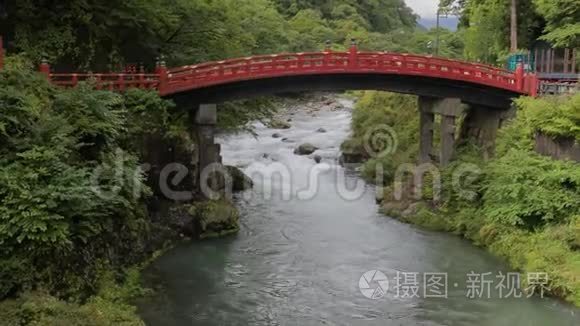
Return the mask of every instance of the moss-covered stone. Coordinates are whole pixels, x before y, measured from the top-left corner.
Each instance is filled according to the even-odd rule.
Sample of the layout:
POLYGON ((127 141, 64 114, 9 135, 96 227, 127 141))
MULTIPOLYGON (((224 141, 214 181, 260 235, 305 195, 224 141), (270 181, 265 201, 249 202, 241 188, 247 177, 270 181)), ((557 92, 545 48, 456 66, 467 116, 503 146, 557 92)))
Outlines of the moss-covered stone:
POLYGON ((304 143, 299 146, 294 150, 294 154, 301 155, 309 155, 315 152, 318 148, 315 146, 309 143, 304 143))
POLYGON ((240 169, 236 167, 232 166, 224 166, 232 179, 232 189, 234 192, 243 191, 253 188, 253 183, 252 179, 248 176, 240 169))
POLYGON ((362 163, 368 159, 368 155, 364 149, 361 143, 356 139, 348 139, 342 143, 340 148, 341 150, 341 154, 340 159, 341 163, 346 164, 353 164, 362 163))
POLYGON ((209 201, 197 203, 191 206, 189 212, 193 217, 194 228, 196 236, 200 239, 214 238, 236 233, 239 231, 239 212, 233 204, 227 201, 221 200, 216 201, 209 201))
POLYGON ((287 129, 291 128, 291 126, 289 122, 277 119, 272 119, 267 123, 267 127, 274 129, 287 129))

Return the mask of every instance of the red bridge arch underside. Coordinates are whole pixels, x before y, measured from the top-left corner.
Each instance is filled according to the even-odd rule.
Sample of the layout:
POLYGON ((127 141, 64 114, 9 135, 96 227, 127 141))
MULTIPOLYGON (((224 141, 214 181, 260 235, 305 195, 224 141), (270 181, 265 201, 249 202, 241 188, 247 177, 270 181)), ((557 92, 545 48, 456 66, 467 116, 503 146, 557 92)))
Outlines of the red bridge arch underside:
POLYGON ((266 55, 212 62, 169 69, 159 65, 154 74, 103 74, 49 73, 45 66, 44 71, 56 85, 73 87, 82 80, 95 79, 98 88, 120 91, 133 87, 158 90, 161 96, 192 103, 211 101, 215 102, 248 96, 289 91, 357 89, 376 89, 439 97, 459 97, 467 102, 499 108, 506 108, 512 98, 522 95, 536 96, 538 79, 532 74, 524 74, 520 67, 516 73, 486 65, 427 56, 378 52, 361 52, 353 48, 348 52, 320 52, 266 55))

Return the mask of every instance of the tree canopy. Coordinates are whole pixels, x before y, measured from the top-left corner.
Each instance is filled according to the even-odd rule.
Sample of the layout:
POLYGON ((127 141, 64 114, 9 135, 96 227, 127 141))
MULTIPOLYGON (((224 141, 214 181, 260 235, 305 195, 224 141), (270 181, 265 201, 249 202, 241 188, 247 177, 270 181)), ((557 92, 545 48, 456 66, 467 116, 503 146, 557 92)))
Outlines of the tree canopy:
POLYGON ((169 64, 186 64, 231 57, 291 50, 298 51, 319 50, 328 39, 339 48, 347 47, 350 38, 357 37, 367 48, 374 48, 373 44, 380 44, 381 36, 402 30, 413 31, 416 24, 416 17, 403 0, 374 0, 356 1, 350 0, 318 1, 296 0, 133 0, 111 2, 104 0, 76 0, 56 2, 49 0, 24 0, 7 3, 0 18, 0 26, 7 41, 8 50, 23 53, 37 63, 44 58, 63 68, 104 69, 115 69, 126 63, 142 63, 152 66, 157 56, 164 55, 169 64))
MULTIPOLYGON (((459 29, 464 36, 465 44, 465 56, 469 59, 495 63, 502 60, 509 51, 510 23, 510 1, 500 0, 440 0, 440 9, 460 16, 459 29)), ((518 38, 518 48, 529 49, 537 39, 545 40, 557 47, 569 47, 574 48, 580 46, 580 2, 573 0, 517 0, 518 38)))

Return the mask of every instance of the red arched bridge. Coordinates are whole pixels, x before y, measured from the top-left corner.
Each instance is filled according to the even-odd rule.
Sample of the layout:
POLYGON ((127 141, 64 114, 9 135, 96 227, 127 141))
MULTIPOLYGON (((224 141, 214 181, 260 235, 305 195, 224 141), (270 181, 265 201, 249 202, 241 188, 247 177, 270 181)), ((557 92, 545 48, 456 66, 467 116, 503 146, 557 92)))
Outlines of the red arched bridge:
POLYGON ((355 44, 346 52, 329 51, 302 53, 287 53, 257 56, 169 68, 162 63, 158 63, 155 73, 52 73, 47 63, 41 64, 40 69, 55 85, 73 87, 82 81, 93 80, 97 88, 115 91, 123 91, 132 87, 158 90, 161 96, 184 102, 203 103, 217 102, 244 97, 276 93, 315 90, 373 89, 443 98, 454 97, 466 102, 498 108, 508 108, 512 98, 522 95, 535 96, 538 88, 538 80, 534 74, 525 74, 522 67, 513 72, 481 64, 420 55, 359 51, 355 44))

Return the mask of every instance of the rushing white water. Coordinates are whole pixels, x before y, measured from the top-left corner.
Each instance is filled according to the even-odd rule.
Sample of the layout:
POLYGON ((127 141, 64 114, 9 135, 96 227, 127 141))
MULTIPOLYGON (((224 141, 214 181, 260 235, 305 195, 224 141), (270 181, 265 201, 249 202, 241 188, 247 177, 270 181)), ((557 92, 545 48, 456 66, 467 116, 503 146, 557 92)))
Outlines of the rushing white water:
POLYGON ((247 173, 253 173, 256 184, 253 190, 237 196, 237 203, 242 213, 240 234, 232 237, 193 243, 178 247, 157 260, 147 273, 150 283, 162 287, 156 296, 141 305, 141 314, 149 325, 381 325, 504 325, 515 326, 580 325, 577 310, 553 300, 536 298, 500 298, 492 285, 489 297, 474 299, 468 298, 468 273, 489 273, 493 276, 509 271, 503 263, 482 250, 452 235, 424 231, 381 215, 375 202, 373 187, 363 185, 364 193, 347 198, 352 191, 339 190, 338 184, 346 182, 349 187, 361 181, 354 171, 344 169, 337 164, 340 143, 349 135, 352 101, 342 100, 347 109, 335 111, 323 108, 313 113, 297 109, 291 119, 292 129, 273 130, 260 125, 256 126, 257 137, 247 134, 223 136, 220 140, 225 164, 241 166, 247 173), (388 277, 389 285, 384 296, 375 300, 365 297, 360 282, 364 272, 378 269, 388 277), (427 298, 424 292, 425 272, 447 274, 447 298, 427 298), (407 298, 394 288, 396 277, 404 272, 417 274, 417 294, 407 298), (321 148, 309 157, 293 154, 294 148, 305 141, 321 148), (275 132, 296 142, 290 143, 271 137, 275 132), (305 199, 300 197, 304 189, 316 189, 305 199), (322 155, 323 164, 316 164, 312 155, 322 155), (278 180, 274 172, 290 176, 278 180), (320 128, 327 129, 326 133, 316 132, 320 128))

